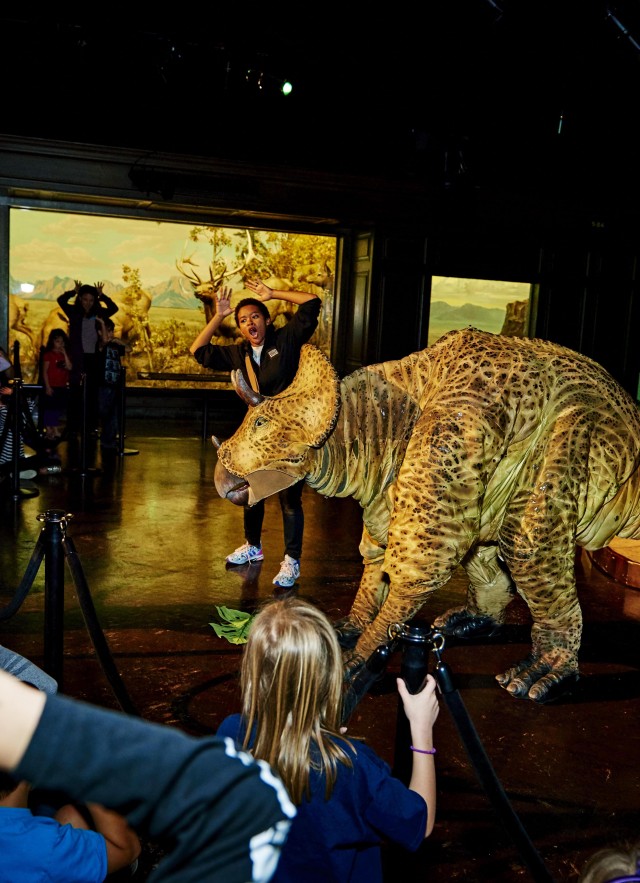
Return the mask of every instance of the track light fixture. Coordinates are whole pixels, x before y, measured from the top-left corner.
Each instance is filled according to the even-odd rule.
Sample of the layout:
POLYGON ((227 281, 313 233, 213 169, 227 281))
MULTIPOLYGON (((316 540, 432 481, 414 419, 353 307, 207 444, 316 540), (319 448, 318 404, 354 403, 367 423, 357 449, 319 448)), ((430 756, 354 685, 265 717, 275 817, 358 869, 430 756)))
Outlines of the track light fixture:
POLYGON ((257 68, 248 68, 245 74, 245 82, 251 87, 261 92, 270 93, 279 92, 287 97, 293 90, 293 85, 291 81, 285 78, 275 76, 257 68))

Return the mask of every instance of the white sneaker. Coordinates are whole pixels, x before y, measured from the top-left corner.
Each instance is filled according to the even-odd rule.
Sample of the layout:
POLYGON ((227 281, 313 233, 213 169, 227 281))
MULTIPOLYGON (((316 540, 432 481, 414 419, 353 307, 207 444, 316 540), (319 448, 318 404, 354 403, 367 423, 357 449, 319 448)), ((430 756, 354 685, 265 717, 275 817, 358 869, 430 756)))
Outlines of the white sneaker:
POLYGON ((253 561, 262 561, 264 557, 261 546, 255 546, 245 542, 242 546, 238 547, 235 551, 226 557, 227 564, 238 565, 249 563, 253 561))
POLYGON ((273 580, 273 584, 282 588, 288 588, 293 587, 300 575, 300 568, 299 561, 285 554, 285 559, 281 562, 279 572, 273 580))

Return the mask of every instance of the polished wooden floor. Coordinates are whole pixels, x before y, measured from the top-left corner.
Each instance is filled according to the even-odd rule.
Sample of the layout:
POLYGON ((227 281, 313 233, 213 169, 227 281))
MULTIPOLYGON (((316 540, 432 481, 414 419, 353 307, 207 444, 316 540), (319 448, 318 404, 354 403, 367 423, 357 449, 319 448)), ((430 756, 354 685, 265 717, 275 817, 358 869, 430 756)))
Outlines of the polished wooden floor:
MULTIPOLYGON (((0 488, 0 608, 10 603, 47 528, 46 513, 65 512, 71 516, 66 532, 75 549, 121 688, 119 696, 85 619, 71 568, 65 566, 63 632, 52 627, 43 584, 48 552, 16 614, 0 622, 0 641, 43 665, 46 642, 62 642, 61 685, 65 693, 114 708, 122 706, 122 689, 134 712, 150 720, 174 725, 196 735, 213 732, 226 714, 238 709, 237 674, 241 649, 215 636, 216 605, 249 610, 273 594, 272 580, 282 556, 282 528, 277 500, 268 500, 263 564, 226 570, 224 556, 242 541, 242 512, 218 497, 212 483, 215 453, 195 421, 142 419, 128 420, 125 454, 103 459, 98 451, 89 451, 90 469, 78 468, 77 453, 60 446, 64 472, 37 478, 38 496, 13 498, 6 484, 0 488)), ((640 835, 640 591, 611 579, 583 553, 576 559, 580 593, 585 620, 580 679, 569 694, 544 707, 511 698, 495 684, 494 675, 528 653, 530 624, 526 607, 516 598, 503 635, 471 645, 446 647, 443 656, 452 673, 456 690, 513 810, 550 880, 573 881, 585 858, 603 845, 640 835)), ((413 860, 386 851, 388 881, 526 881, 537 876, 482 786, 448 706, 444 701, 436 729, 439 804, 435 832, 413 860)), ((351 500, 326 499, 305 488, 306 531, 299 592, 336 620, 347 613, 359 580, 360 508, 351 500)), ((392 680, 403 662, 401 655, 391 658, 386 679, 357 706, 348 726, 394 765, 398 702, 392 680)), ((466 584, 458 572, 447 586, 432 595, 421 615, 428 622, 451 605, 462 603, 466 584)), ((158 859, 150 843, 137 879, 158 859)), ((225 427, 212 427, 225 437, 225 427)))

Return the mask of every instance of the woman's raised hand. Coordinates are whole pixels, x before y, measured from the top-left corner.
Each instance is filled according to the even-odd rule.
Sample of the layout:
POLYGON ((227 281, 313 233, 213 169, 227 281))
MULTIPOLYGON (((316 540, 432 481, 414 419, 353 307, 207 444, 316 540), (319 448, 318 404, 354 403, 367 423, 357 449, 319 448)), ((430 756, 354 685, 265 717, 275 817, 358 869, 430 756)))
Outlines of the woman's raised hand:
POLYGON ((260 301, 265 301, 270 300, 273 296, 273 290, 260 280, 247 280, 245 283, 245 287, 254 293, 260 301))
POLYGON ((220 315, 224 317, 228 316, 232 311, 230 302, 232 293, 232 289, 229 287, 222 287, 217 290, 216 295, 216 312, 220 315))

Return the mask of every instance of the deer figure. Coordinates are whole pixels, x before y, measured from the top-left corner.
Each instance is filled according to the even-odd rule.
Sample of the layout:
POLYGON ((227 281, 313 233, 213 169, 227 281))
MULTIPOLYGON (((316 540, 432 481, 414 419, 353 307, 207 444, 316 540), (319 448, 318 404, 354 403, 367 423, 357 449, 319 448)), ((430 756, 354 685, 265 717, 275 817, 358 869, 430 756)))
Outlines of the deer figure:
MULTIPOLYGON (((27 356, 29 359, 29 350, 37 354, 39 350, 36 342, 37 334, 31 326, 29 320, 29 303, 22 298, 13 294, 9 294, 9 329, 10 339, 14 340, 20 340, 19 335, 22 334, 27 338, 29 344, 26 350, 27 356)), ((34 376, 26 378, 30 383, 37 379, 37 369, 33 372, 34 376)))
POLYGON ((28 319, 29 303, 18 296, 11 294, 9 298, 9 328, 14 332, 19 332, 25 335, 33 345, 34 336, 34 332, 28 323, 28 319))
POLYGON ((328 263, 325 262, 324 268, 319 269, 314 272, 308 272, 298 277, 298 281, 316 286, 322 289, 324 293, 332 293, 334 284, 334 276, 328 263))
MULTIPOLYGON (((205 315, 205 322, 208 323, 213 317, 215 313, 215 293, 221 284, 233 276, 242 272, 253 262, 262 260, 254 251, 250 231, 246 229, 247 247, 240 262, 235 265, 230 265, 224 258, 216 264, 213 260, 208 267, 209 279, 202 279, 196 271, 197 265, 193 262, 192 256, 176 259, 176 266, 181 275, 185 277, 192 285, 194 296, 203 303, 205 315)), ((223 336, 230 334, 223 325, 218 331, 223 336)))

